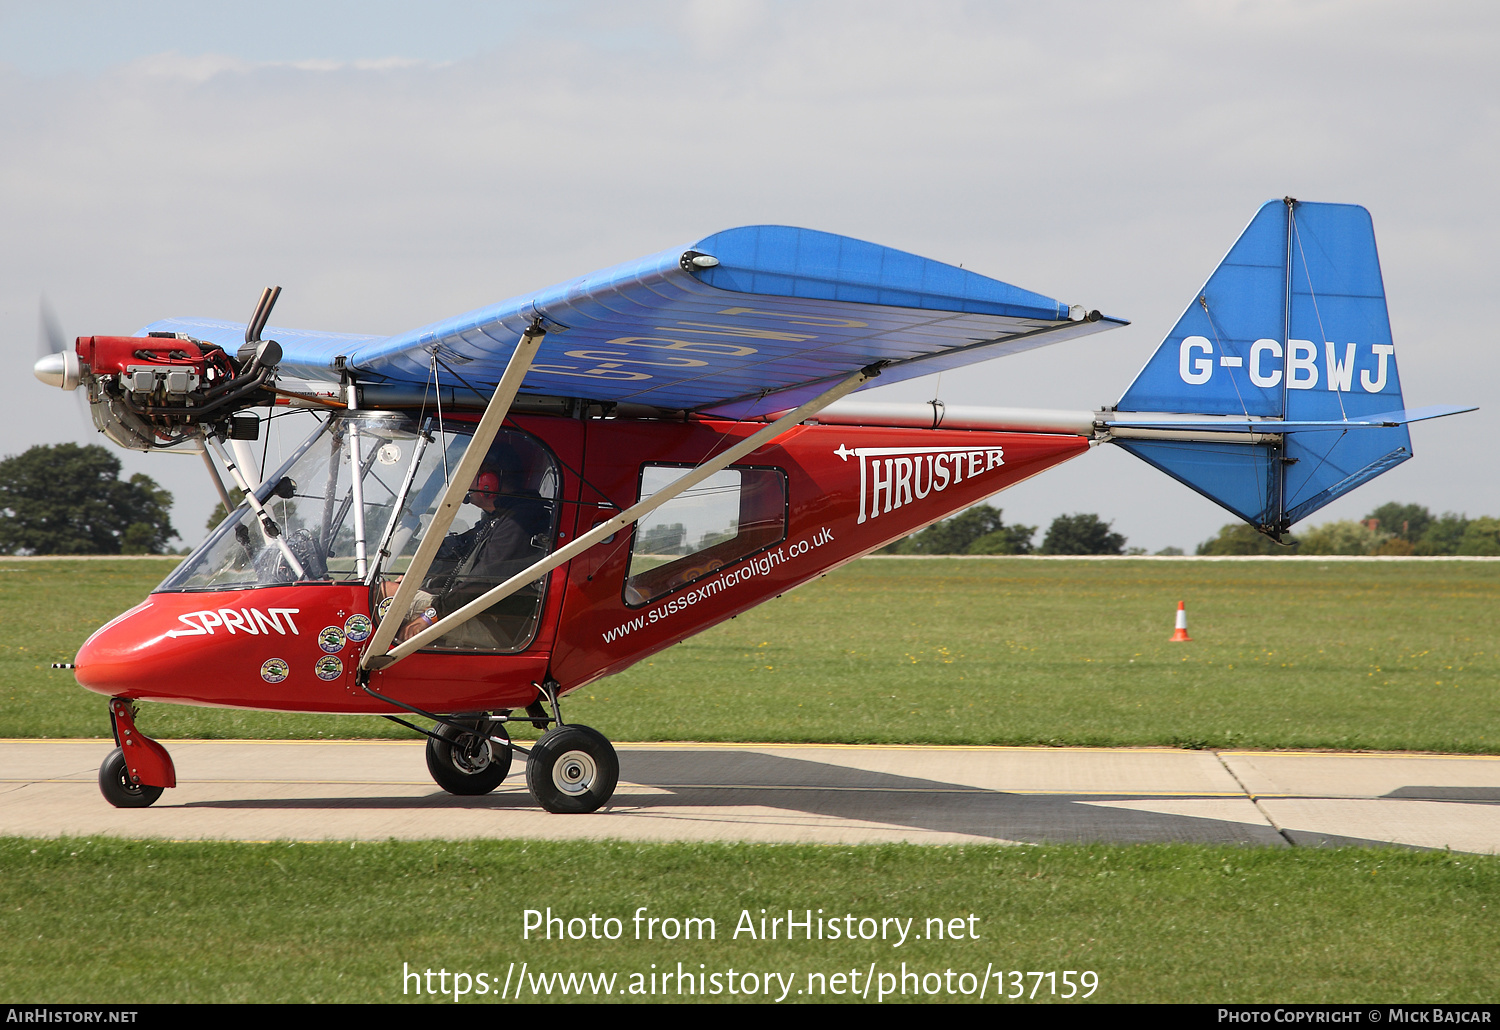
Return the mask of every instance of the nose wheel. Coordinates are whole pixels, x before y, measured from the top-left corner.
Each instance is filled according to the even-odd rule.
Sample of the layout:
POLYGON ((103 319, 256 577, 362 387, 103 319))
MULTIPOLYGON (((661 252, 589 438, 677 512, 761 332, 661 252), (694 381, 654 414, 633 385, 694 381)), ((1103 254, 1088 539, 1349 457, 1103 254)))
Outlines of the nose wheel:
POLYGON ((161 797, 164 787, 143 784, 133 781, 123 749, 117 747, 107 757, 101 766, 98 779, 101 792, 110 804, 118 808, 141 808, 150 806, 161 797))
POLYGON ((136 707, 128 698, 113 698, 109 708, 114 736, 118 746, 107 756, 99 771, 99 783, 102 794, 109 803, 118 808, 141 808, 150 806, 161 796, 163 789, 176 786, 175 769, 169 754, 160 743, 141 734, 135 726, 136 707))

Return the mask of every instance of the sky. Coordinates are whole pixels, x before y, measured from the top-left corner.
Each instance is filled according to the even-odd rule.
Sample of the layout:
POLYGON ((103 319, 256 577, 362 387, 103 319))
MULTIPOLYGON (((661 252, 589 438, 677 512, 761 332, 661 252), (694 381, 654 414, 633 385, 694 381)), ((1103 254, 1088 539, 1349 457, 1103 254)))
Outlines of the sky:
MULTIPOLYGON (((1495 334, 1499 264, 1500 8, 1485 3, 1269 2, 1014 3, 727 0, 513 3, 37 3, 0 0, 0 351, 17 392, 0 432, 0 456, 46 442, 101 442, 73 399, 32 379, 43 297, 66 335, 127 334, 165 316, 247 319, 263 285, 282 285, 276 324, 345 332, 392 334, 741 224, 780 223, 826 230, 908 250, 1132 321, 1127 328, 875 392, 869 398, 1077 409, 1115 402, 1263 201, 1283 197, 1364 204, 1374 216, 1406 404, 1489 404, 1500 383, 1495 334)), ((1108 445, 996 497, 1008 521, 1043 527, 1062 513, 1097 512, 1136 547, 1191 549, 1231 519, 1226 511, 1108 445)), ((1488 411, 1413 426, 1415 458, 1309 519, 1357 518, 1390 500, 1471 514, 1500 514, 1498 463, 1476 440, 1488 411)), ((197 544, 215 497, 198 459, 117 451, 128 473, 144 472, 175 493, 174 521, 186 543, 197 544)), ((269 439, 267 451, 288 450, 301 426, 269 439)))

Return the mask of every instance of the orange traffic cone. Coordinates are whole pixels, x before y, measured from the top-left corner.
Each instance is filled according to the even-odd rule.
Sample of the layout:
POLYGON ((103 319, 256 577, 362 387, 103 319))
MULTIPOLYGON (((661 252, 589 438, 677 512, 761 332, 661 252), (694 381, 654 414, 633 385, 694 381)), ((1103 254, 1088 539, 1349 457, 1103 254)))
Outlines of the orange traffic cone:
POLYGON ((1188 634, 1185 607, 1185 603, 1180 601, 1176 615, 1175 632, 1168 642, 1190 642, 1192 638, 1188 634))

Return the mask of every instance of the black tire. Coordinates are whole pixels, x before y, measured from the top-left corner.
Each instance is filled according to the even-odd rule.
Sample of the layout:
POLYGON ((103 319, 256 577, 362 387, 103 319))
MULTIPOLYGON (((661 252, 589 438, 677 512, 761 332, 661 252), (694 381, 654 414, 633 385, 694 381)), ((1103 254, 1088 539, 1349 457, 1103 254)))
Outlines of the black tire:
POLYGON ((118 808, 142 808, 150 806, 160 798, 164 788, 132 783, 129 777, 128 765, 121 748, 116 747, 107 757, 100 767, 99 782, 101 793, 110 804, 118 808))
MULTIPOLYGON (((474 731, 485 725, 482 720, 463 722, 470 730, 461 730, 446 723, 439 724, 435 731, 441 739, 428 738, 426 753, 427 766, 435 782, 447 792, 462 796, 477 796, 492 792, 503 782, 510 769, 512 753, 510 748, 491 743, 474 731)), ((489 723, 488 735, 509 739, 501 723, 489 723)))
POLYGON ((550 729, 532 748, 526 770, 528 788, 542 807, 550 813, 579 814, 593 812, 610 801, 618 780, 619 764, 615 749, 604 736, 591 728, 579 725, 566 725, 550 729))

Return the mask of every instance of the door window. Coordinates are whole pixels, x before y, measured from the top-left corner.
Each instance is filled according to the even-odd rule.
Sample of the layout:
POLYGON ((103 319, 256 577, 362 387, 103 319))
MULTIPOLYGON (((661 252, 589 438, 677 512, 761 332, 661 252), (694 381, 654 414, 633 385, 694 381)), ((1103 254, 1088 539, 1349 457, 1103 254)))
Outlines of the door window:
MULTIPOLYGON (((784 540, 786 521, 786 476, 780 469, 733 467, 719 471, 637 522, 623 597, 631 607, 644 604, 784 540)), ((640 499, 647 499, 692 470, 685 466, 647 465, 641 472, 640 499)))

